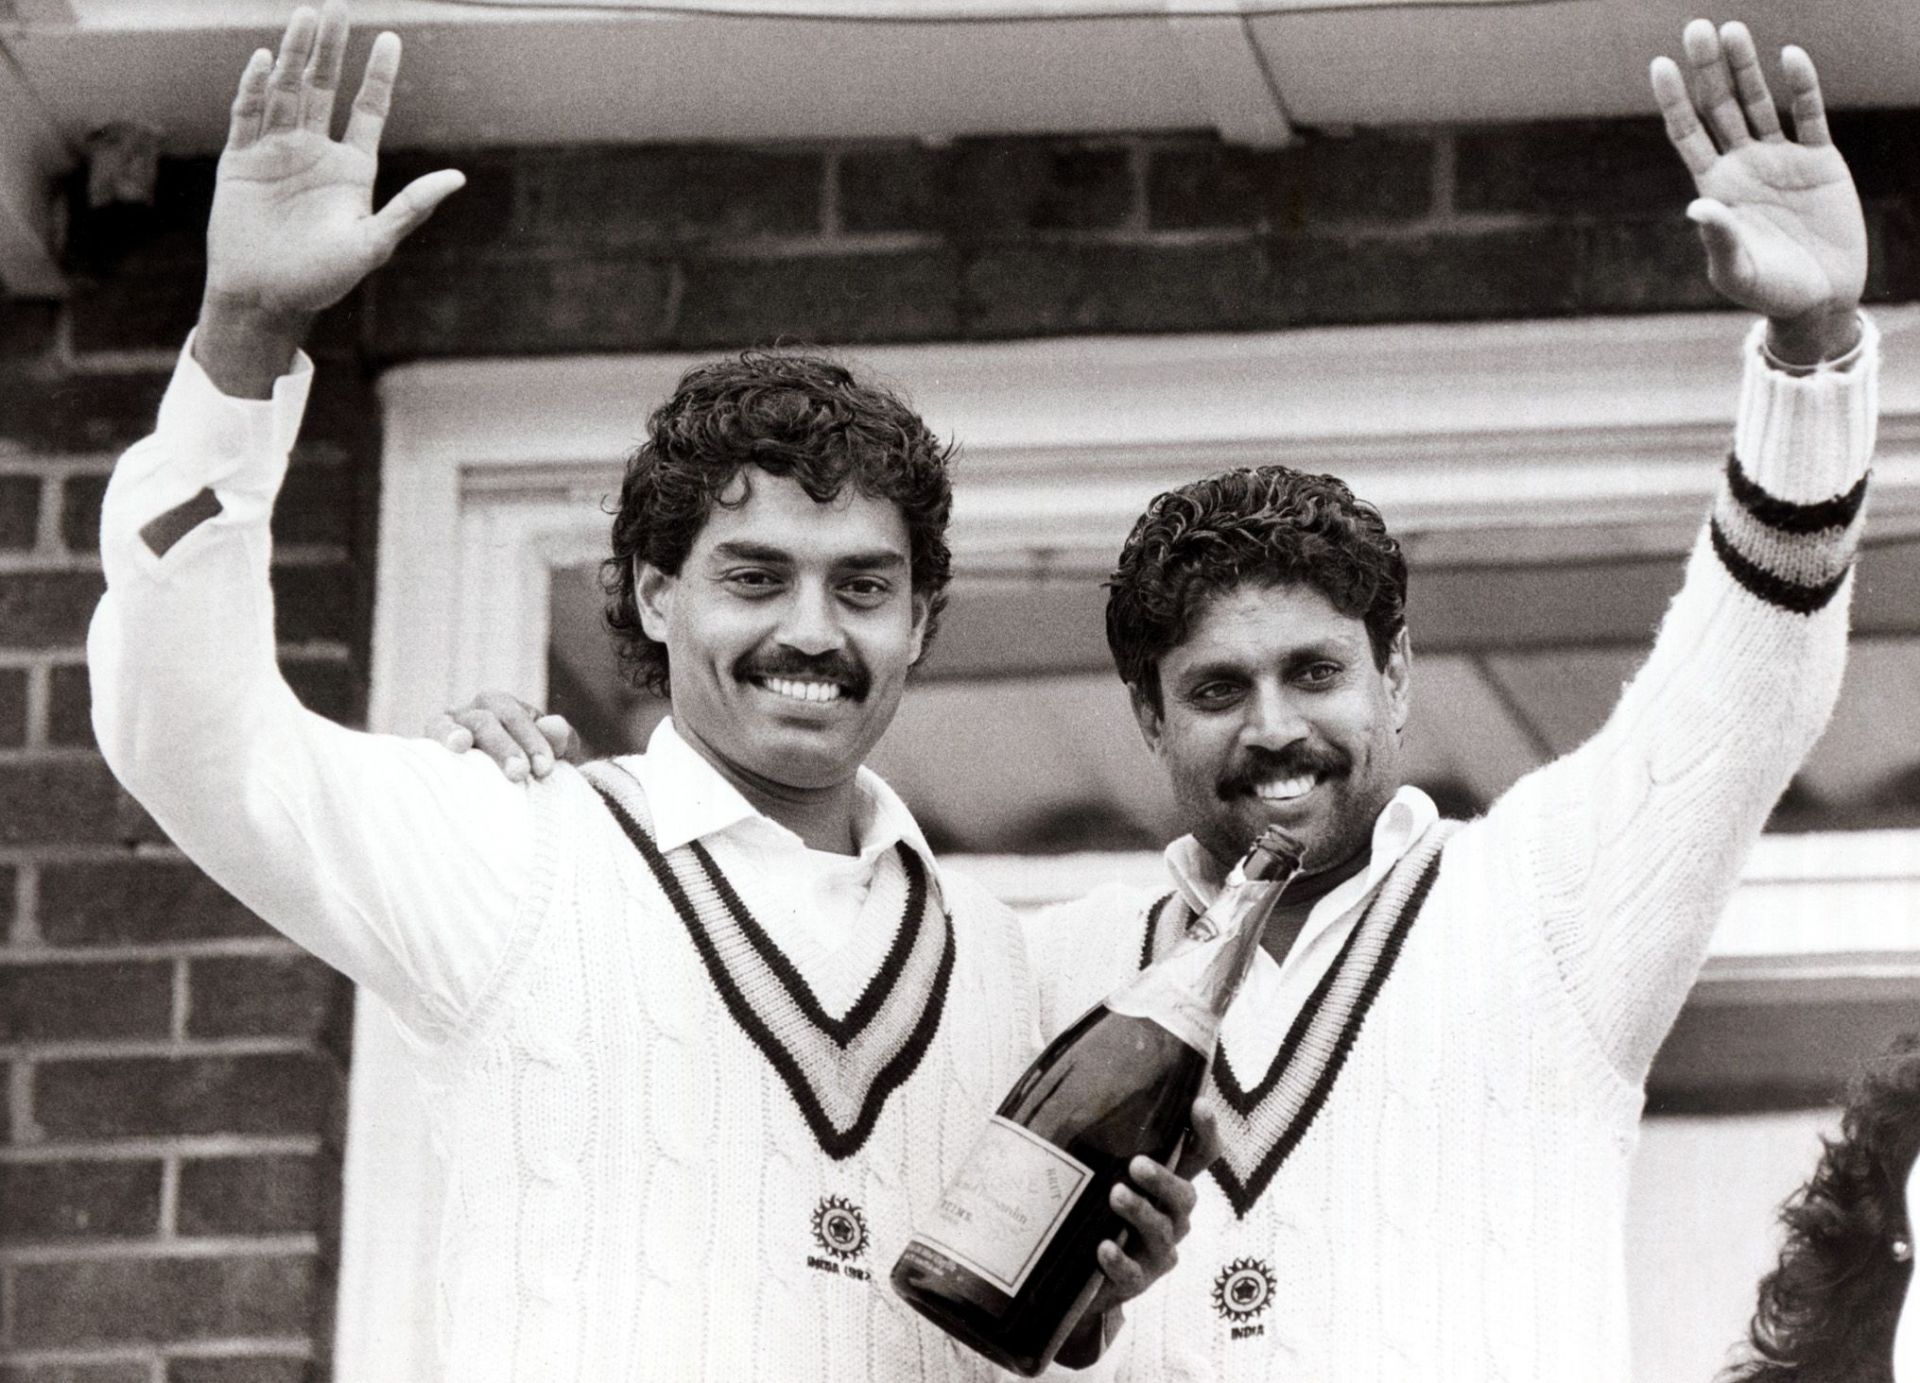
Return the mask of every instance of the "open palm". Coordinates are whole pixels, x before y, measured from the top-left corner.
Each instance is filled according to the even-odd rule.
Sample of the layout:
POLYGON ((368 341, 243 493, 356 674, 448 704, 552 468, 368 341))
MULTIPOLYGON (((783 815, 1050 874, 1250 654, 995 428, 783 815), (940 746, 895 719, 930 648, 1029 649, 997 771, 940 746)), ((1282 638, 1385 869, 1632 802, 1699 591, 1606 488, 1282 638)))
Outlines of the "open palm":
POLYGON ((347 34, 345 6, 332 0, 322 13, 299 9, 290 21, 277 63, 264 49, 254 54, 241 78, 225 150, 220 161, 208 233, 208 296, 287 314, 315 313, 343 297, 368 273, 388 259, 401 239, 464 181, 457 172, 439 171, 414 181, 377 214, 371 209, 378 148, 401 55, 398 37, 386 32, 376 40, 342 140, 332 139, 329 129, 347 34))
POLYGON ((1853 309, 1864 290, 1868 243, 1858 197, 1844 159, 1830 141, 1815 69, 1804 51, 1790 46, 1782 55, 1791 97, 1796 138, 1785 135, 1747 29, 1730 23, 1717 32, 1707 21, 1694 21, 1685 32, 1688 74, 1667 58, 1656 59, 1651 76, 1670 139, 1693 176, 1699 196, 1687 212, 1699 225, 1708 250, 1710 280, 1729 299, 1776 320, 1792 320, 1824 311, 1853 309))

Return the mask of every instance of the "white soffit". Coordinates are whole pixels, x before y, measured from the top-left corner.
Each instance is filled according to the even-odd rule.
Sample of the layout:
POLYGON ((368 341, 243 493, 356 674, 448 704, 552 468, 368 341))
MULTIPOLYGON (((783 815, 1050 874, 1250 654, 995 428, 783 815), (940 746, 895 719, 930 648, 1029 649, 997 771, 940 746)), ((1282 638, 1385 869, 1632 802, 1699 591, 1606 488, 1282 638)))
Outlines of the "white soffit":
MULTIPOLYGON (((956 552, 1010 570, 1039 553, 1061 568, 1106 562, 1112 539, 1154 492, 1224 466, 1276 460, 1337 473, 1381 507, 1394 527, 1434 543, 1495 528, 1514 530, 1519 560, 1528 528, 1548 533, 1557 552, 1583 527, 1608 551, 1640 528, 1693 527, 1729 440, 1747 319, 1735 313, 1576 320, 1351 328, 1226 336, 1110 338, 855 348, 838 354, 903 391, 937 431, 960 442, 954 535, 956 552)), ((600 493, 682 371, 702 356, 635 355, 416 364, 387 372, 379 386, 391 425, 404 426, 420 468, 458 472, 462 489, 600 493)), ((1874 524, 1883 535, 1920 522, 1920 307, 1877 313, 1885 340, 1874 524)))

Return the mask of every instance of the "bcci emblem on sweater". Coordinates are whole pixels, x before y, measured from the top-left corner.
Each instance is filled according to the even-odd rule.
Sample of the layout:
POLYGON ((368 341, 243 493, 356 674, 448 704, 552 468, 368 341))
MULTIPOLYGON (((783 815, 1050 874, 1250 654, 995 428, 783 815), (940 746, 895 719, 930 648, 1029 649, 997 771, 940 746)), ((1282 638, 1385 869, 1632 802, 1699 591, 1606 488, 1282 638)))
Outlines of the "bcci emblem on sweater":
POLYGON ((818 1203, 812 1217, 812 1231, 815 1242, 829 1257, 825 1259, 809 1255, 808 1264, 816 1269, 864 1280, 869 1276, 867 1270, 853 1265, 851 1261, 863 1255, 868 1243, 868 1228, 862 1211, 850 1201, 835 1195, 827 1195, 818 1203))
POLYGON ((1232 1338, 1238 1339, 1264 1333, 1264 1326, 1252 1322, 1269 1307, 1275 1288, 1275 1279, 1267 1265, 1259 1258, 1241 1258, 1233 1261, 1221 1270, 1213 1283, 1212 1297, 1216 1312, 1232 1326, 1232 1338))

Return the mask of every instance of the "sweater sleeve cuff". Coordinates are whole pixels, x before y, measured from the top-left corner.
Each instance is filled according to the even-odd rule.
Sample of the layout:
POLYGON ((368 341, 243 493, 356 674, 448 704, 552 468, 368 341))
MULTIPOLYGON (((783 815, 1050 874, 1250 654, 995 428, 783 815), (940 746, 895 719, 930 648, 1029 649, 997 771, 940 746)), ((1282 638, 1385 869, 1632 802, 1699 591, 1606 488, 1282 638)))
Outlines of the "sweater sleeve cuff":
POLYGON ((1848 494, 1867 471, 1875 440, 1880 335, 1873 321, 1862 314, 1862 341, 1847 358, 1805 373, 1784 371, 1767 363, 1764 320, 1756 323, 1744 347, 1745 371, 1736 424, 1734 450, 1741 468, 1761 491, 1790 505, 1814 505, 1848 494))
POLYGON ((270 502, 278 488, 301 424, 313 376, 313 364, 304 352, 298 352, 290 370, 275 382, 270 400, 239 399, 221 393, 193 356, 191 335, 180 355, 159 411, 158 433, 167 439, 166 456, 176 484, 191 490, 210 486, 228 495, 270 502))

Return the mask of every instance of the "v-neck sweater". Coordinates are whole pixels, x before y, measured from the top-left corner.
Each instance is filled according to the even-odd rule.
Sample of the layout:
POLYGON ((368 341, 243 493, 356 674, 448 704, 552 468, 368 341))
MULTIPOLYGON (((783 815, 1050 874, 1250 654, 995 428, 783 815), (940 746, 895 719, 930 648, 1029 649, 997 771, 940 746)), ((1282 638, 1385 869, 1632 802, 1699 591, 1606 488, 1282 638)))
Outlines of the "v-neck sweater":
MULTIPOLYGON (((1243 1168, 1286 1140, 1285 1156, 1251 1204, 1237 1204, 1214 1174, 1201 1177, 1192 1231, 1169 1278, 1130 1306, 1114 1361, 1125 1383, 1405 1383, 1623 1382, 1630 1376, 1624 1241, 1628 1182, 1647 1070, 1699 971, 1711 936, 1766 816, 1825 724, 1841 682, 1851 577, 1874 429, 1875 346, 1872 329, 1853 368, 1797 377, 1765 367, 1752 336, 1732 456, 1652 651, 1602 730, 1576 751, 1528 775, 1452 838, 1373 1000, 1348 1027, 1339 1075, 1309 1120, 1244 1120, 1226 1131, 1243 1168)), ((1156 915, 1180 902, 1173 879, 1157 891, 1108 890, 1039 915, 1027 928, 1050 1031, 1137 969, 1156 915)), ((1309 919, 1319 939, 1300 963, 1326 967, 1289 992, 1300 1009, 1271 1016, 1284 1030, 1317 1004, 1360 920, 1393 884, 1390 879, 1334 917, 1309 919)), ((1235 1056, 1231 1013, 1222 1045, 1243 1093, 1268 1081, 1267 1065, 1235 1056)))

